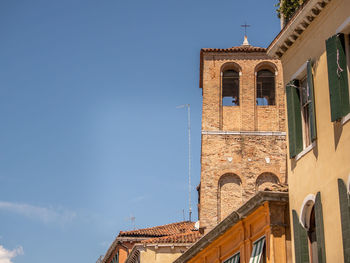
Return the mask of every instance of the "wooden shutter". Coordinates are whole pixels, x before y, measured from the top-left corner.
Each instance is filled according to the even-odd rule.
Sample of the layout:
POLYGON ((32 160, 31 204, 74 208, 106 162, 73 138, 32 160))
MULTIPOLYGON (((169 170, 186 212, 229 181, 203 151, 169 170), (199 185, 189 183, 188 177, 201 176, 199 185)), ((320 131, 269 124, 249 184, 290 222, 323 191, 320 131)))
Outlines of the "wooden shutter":
POLYGON ((338 184, 339 202, 340 208, 341 222, 342 234, 343 246, 344 262, 346 263, 350 263, 350 207, 349 203, 348 192, 346 187, 345 184, 342 179, 338 179, 338 184))
POLYGON ((314 96, 314 91, 313 78, 311 61, 309 59, 307 62, 307 72, 308 92, 309 90, 308 98, 309 102, 308 106, 309 110, 309 116, 310 120, 309 121, 310 125, 310 129, 311 141, 313 141, 317 138, 316 121, 315 105, 314 96))
POLYGON ((330 95, 331 117, 332 122, 338 120, 345 115, 350 112, 349 99, 349 92, 347 70, 347 66, 345 50, 344 34, 337 34, 326 40, 327 61, 328 69, 329 89, 330 95))
POLYGON ((325 244, 324 230, 323 217, 323 212, 320 192, 319 191, 316 195, 315 202, 315 213, 316 233, 317 246, 318 258, 318 262, 323 263, 327 262, 326 261, 325 244))
POLYGON ((295 157, 298 153, 302 151, 303 147, 302 136, 301 108, 300 103, 300 98, 298 88, 299 84, 299 80, 293 80, 287 84, 286 89, 287 104, 288 124, 289 149, 290 158, 295 157))
POLYGON ((308 241, 307 232, 305 228, 300 224, 298 216, 296 211, 292 209, 293 222, 294 242, 295 262, 298 263, 308 263, 309 261, 308 241))

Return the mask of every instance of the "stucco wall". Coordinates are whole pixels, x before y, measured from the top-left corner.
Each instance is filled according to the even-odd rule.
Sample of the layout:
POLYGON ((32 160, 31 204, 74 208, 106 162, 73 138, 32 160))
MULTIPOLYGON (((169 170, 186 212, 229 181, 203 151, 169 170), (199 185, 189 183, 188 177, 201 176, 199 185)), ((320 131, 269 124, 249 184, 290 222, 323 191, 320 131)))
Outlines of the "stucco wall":
POLYGON ((165 247, 161 247, 161 246, 157 248, 153 246, 152 247, 150 246, 151 247, 146 247, 142 250, 141 251, 140 258, 140 262, 143 263, 170 263, 177 259, 186 249, 186 247, 185 246, 181 247, 175 246, 176 247, 172 248, 169 246, 165 247))
POLYGON ((309 58, 313 60, 316 120, 317 134, 316 147, 298 160, 288 160, 288 174, 290 197, 290 209, 295 209, 300 214, 304 198, 310 194, 316 195, 317 192, 321 192, 323 211, 326 254, 328 262, 343 262, 342 244, 338 193, 337 178, 341 178, 347 183, 350 170, 350 121, 343 125, 331 122, 327 64, 325 40, 335 34, 337 29, 350 15, 350 1, 346 0, 332 0, 319 15, 302 34, 299 38, 287 51, 282 57, 282 61, 284 72, 284 82, 287 83, 309 58))

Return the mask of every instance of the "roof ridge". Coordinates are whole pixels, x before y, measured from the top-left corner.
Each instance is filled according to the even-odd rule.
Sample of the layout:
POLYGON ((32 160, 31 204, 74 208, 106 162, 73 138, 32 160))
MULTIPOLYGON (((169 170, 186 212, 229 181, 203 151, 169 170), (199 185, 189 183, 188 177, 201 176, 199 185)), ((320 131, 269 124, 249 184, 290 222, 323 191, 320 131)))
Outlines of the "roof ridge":
MULTIPOLYGON (((178 225, 194 225, 194 222, 188 221, 182 221, 178 222, 172 223, 162 225, 145 228, 143 228, 132 230, 124 231, 120 231, 118 236, 128 235, 132 235, 137 233, 139 234, 143 234, 140 232, 144 232, 155 230, 161 230, 171 227, 177 228, 178 225)), ((169 234, 167 234, 158 234, 155 236, 165 236, 169 234)), ((145 234, 147 233, 143 233, 145 234)), ((152 234, 151 236, 153 236, 152 234)))
MULTIPOLYGON (((170 235, 159 237, 155 237, 140 241, 144 244, 147 243, 154 243, 164 241, 171 239, 172 243, 176 242, 176 239, 183 237, 191 236, 193 238, 192 240, 199 238, 198 239, 203 235, 197 230, 193 230, 183 233, 181 233, 170 235)), ((192 243, 196 241, 190 241, 187 243, 192 243)))
POLYGON ((246 51, 261 52, 266 52, 267 49, 262 47, 253 46, 249 45, 243 45, 239 46, 235 46, 228 48, 202 48, 201 51, 204 52, 227 52, 234 51, 238 52, 242 51, 242 52, 246 51))

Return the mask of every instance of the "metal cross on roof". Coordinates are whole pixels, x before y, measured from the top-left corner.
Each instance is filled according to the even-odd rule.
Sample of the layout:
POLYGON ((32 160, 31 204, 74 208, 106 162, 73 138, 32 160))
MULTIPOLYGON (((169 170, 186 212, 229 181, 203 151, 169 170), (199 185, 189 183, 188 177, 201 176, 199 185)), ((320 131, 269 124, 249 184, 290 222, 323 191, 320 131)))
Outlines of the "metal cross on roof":
POLYGON ((247 34, 247 27, 250 27, 252 25, 248 25, 245 21, 245 24, 240 26, 245 28, 245 37, 247 34))

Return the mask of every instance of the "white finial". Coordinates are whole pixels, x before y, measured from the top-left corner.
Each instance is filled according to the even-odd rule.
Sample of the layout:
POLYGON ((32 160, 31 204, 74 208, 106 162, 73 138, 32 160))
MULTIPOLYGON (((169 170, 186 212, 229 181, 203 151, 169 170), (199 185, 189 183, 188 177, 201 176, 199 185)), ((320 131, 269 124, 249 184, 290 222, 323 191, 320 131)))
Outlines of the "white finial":
POLYGON ((244 46, 248 46, 251 44, 249 44, 247 36, 245 34, 244 39, 244 40, 242 45, 244 46))

